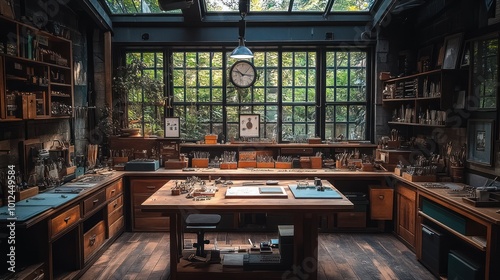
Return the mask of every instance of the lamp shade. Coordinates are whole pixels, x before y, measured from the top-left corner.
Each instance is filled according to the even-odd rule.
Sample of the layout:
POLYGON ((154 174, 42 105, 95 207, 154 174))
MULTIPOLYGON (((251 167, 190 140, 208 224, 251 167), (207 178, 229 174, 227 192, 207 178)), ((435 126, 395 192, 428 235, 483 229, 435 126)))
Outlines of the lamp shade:
POLYGON ((232 52, 230 56, 231 58, 244 59, 253 58, 254 56, 250 49, 247 48, 244 43, 244 39, 240 37, 239 42, 239 46, 235 48, 232 52))

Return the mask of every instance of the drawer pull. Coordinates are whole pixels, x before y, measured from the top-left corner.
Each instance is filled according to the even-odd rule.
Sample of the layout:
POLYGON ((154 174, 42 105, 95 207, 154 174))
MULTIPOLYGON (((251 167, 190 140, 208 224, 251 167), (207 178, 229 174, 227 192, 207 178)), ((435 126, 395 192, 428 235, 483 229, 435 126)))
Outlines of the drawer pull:
POLYGON ((153 190, 151 189, 156 189, 156 187, 154 186, 148 186, 145 188, 149 189, 153 190))
POLYGON ((384 195, 379 195, 379 197, 378 195, 379 199, 383 200, 384 199, 384 195))
POLYGON ((99 199, 97 199, 93 201, 93 204, 97 204, 99 201, 99 199))
POLYGON ((97 235, 96 234, 92 235, 89 239, 89 246, 93 246, 95 243, 97 235))
POLYGON ((71 218, 71 216, 66 217, 64 220, 67 224, 71 218))
POLYGON ((116 191, 115 190, 116 189, 111 190, 111 194, 112 194, 116 191))
POLYGON ((116 201, 113 206, 113 208, 116 208, 118 204, 116 201))

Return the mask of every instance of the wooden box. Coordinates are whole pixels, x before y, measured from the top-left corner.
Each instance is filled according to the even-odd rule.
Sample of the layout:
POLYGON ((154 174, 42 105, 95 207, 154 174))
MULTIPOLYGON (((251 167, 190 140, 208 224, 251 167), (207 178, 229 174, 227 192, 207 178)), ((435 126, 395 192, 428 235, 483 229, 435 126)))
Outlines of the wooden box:
POLYGON ((274 162, 258 162, 256 163, 257 167, 258 168, 274 168, 274 162))
POLYGON ((280 169, 291 169, 292 167, 292 163, 290 162, 275 162, 275 168, 280 169))
POLYGON ((403 172, 403 178, 408 180, 412 182, 436 182, 437 178, 436 175, 410 175, 409 173, 405 172, 403 172))
POLYGON ((257 166, 257 162, 255 161, 238 161, 238 167, 241 168, 255 168, 257 166))
POLYGON ((322 142, 321 138, 309 138, 308 140, 308 144, 321 144, 322 142))
POLYGON ((15 193, 15 200, 16 202, 19 201, 29 198, 38 194, 39 193, 39 189, 36 185, 35 187, 32 187, 25 190, 17 191, 15 193))
POLYGON ((239 161, 256 161, 257 155, 256 151, 240 151, 238 157, 239 161))
POLYGON ((321 169, 322 167, 322 157, 310 157, 310 164, 312 169, 321 169))
POLYGON ((238 165, 237 162, 222 162, 219 167, 221 168, 219 169, 237 169, 238 165))
POLYGON ((205 144, 217 144, 217 142, 218 136, 216 135, 205 135, 205 144))
POLYGON ((209 160, 208 158, 193 158, 192 161, 192 167, 197 168, 208 168, 209 160))
POLYGON ((395 167, 397 168, 394 168, 394 174, 396 174, 398 176, 402 176, 403 172, 404 172, 403 169, 399 168, 395 167))
POLYGON ((188 167, 188 162, 186 161, 182 161, 168 160, 164 162, 164 168, 167 169, 180 169, 188 167))
POLYGON ((301 168, 307 169, 311 168, 311 162, 310 157, 300 157, 300 164, 301 168))

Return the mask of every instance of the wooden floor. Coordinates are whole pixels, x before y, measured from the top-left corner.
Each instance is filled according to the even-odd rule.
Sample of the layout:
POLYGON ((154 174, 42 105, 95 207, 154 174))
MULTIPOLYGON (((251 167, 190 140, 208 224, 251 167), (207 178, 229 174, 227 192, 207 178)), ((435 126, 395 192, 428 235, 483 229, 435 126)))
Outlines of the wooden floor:
MULTIPOLYGON (((416 259, 414 253, 409 250, 391 234, 385 233, 366 234, 356 233, 320 233, 319 242, 319 266, 318 279, 322 280, 345 279, 436 279, 416 259)), ((84 275, 81 279, 95 280, 120 279, 149 279, 154 280, 169 279, 170 266, 169 261, 169 245, 167 233, 136 233, 126 232, 118 238, 84 275)), ((217 238, 218 245, 227 244, 242 244, 249 238, 257 241, 268 240, 277 236, 260 233, 214 233, 207 234, 207 238, 213 240, 217 238)), ((186 236, 186 238, 194 238, 194 236, 186 236)))

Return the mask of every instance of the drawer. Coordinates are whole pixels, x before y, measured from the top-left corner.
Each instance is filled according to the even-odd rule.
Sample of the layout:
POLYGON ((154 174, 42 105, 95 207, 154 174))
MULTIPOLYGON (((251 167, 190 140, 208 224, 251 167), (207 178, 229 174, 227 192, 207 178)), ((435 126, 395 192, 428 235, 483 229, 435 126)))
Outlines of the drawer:
POLYGON ((99 208, 106 200, 106 195, 104 190, 101 191, 84 200, 84 211, 83 215, 85 216, 86 214, 91 212, 95 209, 99 208))
POLYGON ((119 180, 106 187, 106 199, 108 200, 118 195, 123 193, 123 185, 122 180, 119 180))
POLYGON ((338 213, 337 214, 337 227, 342 228, 361 228, 366 227, 366 212, 340 212, 338 213))
POLYGON ((107 210, 108 215, 110 214, 117 209, 123 206, 123 195, 120 195, 120 196, 113 200, 108 203, 107 210))
POLYGON ((138 208, 134 208, 133 215, 134 213, 134 217, 167 217, 167 214, 166 214, 159 212, 143 212, 141 208, 137 207, 138 208))
POLYGON ((50 220, 50 223, 51 237, 53 237, 62 232, 66 229, 77 223, 80 219, 80 205, 76 205, 67 210, 60 214, 50 220))
POLYGON ((110 224, 108 229, 109 233, 109 238, 111 238, 115 236, 122 228, 123 230, 124 224, 124 218, 123 216, 118 219, 118 220, 111 224, 110 224))
POLYGON ((92 254, 98 250, 104 242, 105 238, 105 222, 103 221, 98 222, 95 226, 85 233, 83 238, 84 260, 86 262, 92 254))
POLYGON ((169 218, 167 217, 150 217, 146 218, 135 218, 134 221, 134 226, 133 230, 138 231, 168 231, 169 229, 169 218))
POLYGON ((280 151, 282 155, 314 155, 314 151, 313 148, 281 148, 281 151, 280 151))
POLYGON ((116 221, 121 217, 123 216, 123 206, 120 206, 117 208, 112 212, 108 214, 108 224, 112 224, 116 221))
POLYGON ((130 190, 134 193, 154 193, 169 181, 167 180, 143 180, 135 179, 130 182, 130 190))
POLYGON ((141 207, 141 204, 147 200, 152 194, 133 194, 132 198, 132 202, 135 209, 136 208, 141 207))
POLYGON ((370 218, 373 220, 392 220, 393 216, 393 204, 394 190, 388 188, 370 187, 370 218))

